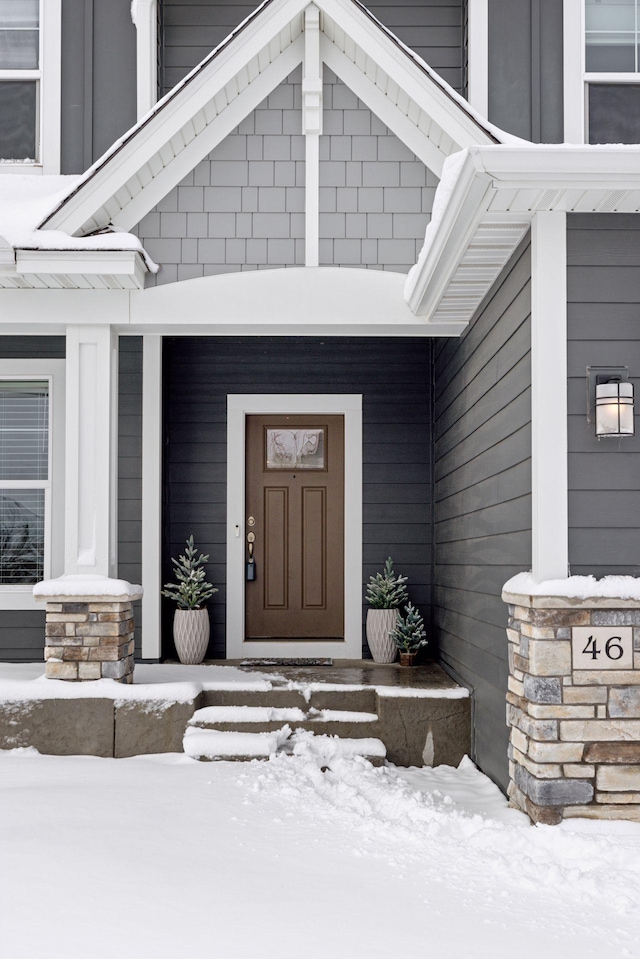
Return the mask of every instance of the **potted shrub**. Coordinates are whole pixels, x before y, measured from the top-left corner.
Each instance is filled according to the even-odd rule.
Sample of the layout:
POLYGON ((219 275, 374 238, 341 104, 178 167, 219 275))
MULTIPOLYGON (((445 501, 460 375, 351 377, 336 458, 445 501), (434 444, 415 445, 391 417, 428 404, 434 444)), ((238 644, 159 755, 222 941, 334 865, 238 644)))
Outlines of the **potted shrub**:
POLYGON ((174 613, 173 636, 179 660, 184 664, 197 664, 203 661, 208 644, 210 632, 209 613, 205 604, 218 590, 212 585, 206 582, 204 566, 210 556, 197 553, 192 534, 186 542, 185 553, 172 561, 177 582, 165 584, 162 595, 176 602, 177 608, 174 613))
POLYGON ((378 663, 392 663, 396 660, 397 650, 395 642, 391 637, 391 633, 395 626, 399 613, 399 607, 408 601, 406 585, 407 577, 395 574, 391 557, 386 560, 384 570, 371 577, 367 589, 367 600, 371 607, 367 612, 366 629, 367 641, 374 661, 378 663))
POLYGON ((405 616, 399 616, 390 636, 395 643, 400 653, 400 666, 411 666, 415 665, 418 652, 427 642, 423 619, 419 612, 412 604, 408 603, 405 608, 405 616))

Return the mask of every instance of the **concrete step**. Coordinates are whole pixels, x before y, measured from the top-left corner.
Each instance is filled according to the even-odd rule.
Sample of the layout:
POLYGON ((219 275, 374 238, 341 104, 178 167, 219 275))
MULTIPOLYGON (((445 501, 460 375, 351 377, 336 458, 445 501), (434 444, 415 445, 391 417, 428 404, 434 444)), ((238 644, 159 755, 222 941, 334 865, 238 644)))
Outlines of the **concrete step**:
POLYGON ((202 706, 241 706, 285 708, 296 707, 306 710, 310 706, 320 709, 348 709, 374 713, 376 709, 376 696, 375 689, 371 687, 352 687, 346 685, 342 687, 314 684, 300 688, 290 688, 286 686, 275 686, 270 690, 253 690, 211 689, 203 691, 201 700, 202 706))
POLYGON ((240 706, 209 706, 197 710, 189 721, 191 727, 229 732, 236 731, 246 733, 271 733, 277 731, 285 721, 293 730, 302 729, 307 730, 317 735, 337 735, 344 738, 360 739, 373 737, 379 738, 378 716, 374 713, 351 710, 320 710, 314 707, 309 707, 305 710, 298 707, 263 707, 242 705, 240 706))
POLYGON ((380 739, 374 738, 344 738, 337 736, 315 735, 311 732, 293 731, 287 724, 273 731, 250 732, 212 729, 193 726, 187 728, 184 738, 183 747, 186 754, 199 761, 250 761, 254 759, 267 759, 279 754, 298 755, 307 755, 324 765, 329 765, 338 759, 362 757, 377 765, 383 764, 386 756, 386 748, 380 739))

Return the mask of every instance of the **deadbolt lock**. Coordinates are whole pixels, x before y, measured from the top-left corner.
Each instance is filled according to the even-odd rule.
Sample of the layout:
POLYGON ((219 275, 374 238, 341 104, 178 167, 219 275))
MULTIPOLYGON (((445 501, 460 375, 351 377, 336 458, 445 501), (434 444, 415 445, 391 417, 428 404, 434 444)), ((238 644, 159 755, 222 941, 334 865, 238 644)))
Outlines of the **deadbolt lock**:
POLYGON ((255 519, 253 516, 249 516, 247 520, 247 524, 250 528, 251 527, 255 526, 255 519))

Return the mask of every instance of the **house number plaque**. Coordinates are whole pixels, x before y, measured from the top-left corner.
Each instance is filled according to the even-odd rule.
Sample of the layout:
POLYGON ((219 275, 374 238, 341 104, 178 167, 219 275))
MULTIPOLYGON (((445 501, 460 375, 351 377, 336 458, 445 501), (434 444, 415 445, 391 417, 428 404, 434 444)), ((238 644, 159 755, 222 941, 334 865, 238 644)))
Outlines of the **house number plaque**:
POLYGON ((611 669, 624 670, 633 668, 633 632, 631 626, 619 627, 572 627, 572 661, 574 670, 602 670, 611 669))

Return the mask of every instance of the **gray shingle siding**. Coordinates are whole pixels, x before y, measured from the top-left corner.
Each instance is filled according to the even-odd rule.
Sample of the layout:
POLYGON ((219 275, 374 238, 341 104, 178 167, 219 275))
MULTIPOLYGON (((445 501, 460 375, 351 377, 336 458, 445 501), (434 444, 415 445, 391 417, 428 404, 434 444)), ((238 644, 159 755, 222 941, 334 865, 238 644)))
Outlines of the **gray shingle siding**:
POLYGON ((631 214, 570 214, 568 218, 568 381, 569 559, 572 574, 621 574, 640 576, 640 434, 619 440, 596 440, 594 425, 586 421, 586 366, 628 366, 636 394, 636 412, 640 387, 639 309, 640 297, 640 216, 631 214))
POLYGON ((442 662, 473 688, 475 704, 475 757, 482 770, 505 787, 508 780, 505 705, 508 672, 506 632, 507 610, 500 597, 503 585, 514 573, 531 568, 531 546, 530 245, 527 237, 506 266, 462 338, 437 341, 435 349, 434 462, 434 626, 442 662))
MULTIPOLYGON (((304 265, 304 218, 305 148, 301 128, 301 85, 299 68, 286 80, 141 221, 136 230, 150 256, 162 267, 158 274, 146 277, 149 286, 214 274, 304 265)), ((327 69, 324 87, 324 134, 320 140, 320 264, 407 272, 416 260, 423 242, 438 179, 327 69)))
MULTIPOLYGON (((366 7, 405 44, 409 46, 457 90, 461 90, 462 74, 462 0, 401 0, 397 3, 386 0, 367 0, 366 7)), ((163 92, 167 92, 248 16, 254 11, 258 3, 234 2, 229 0, 163 0, 163 55, 164 71, 162 84, 163 92)))

